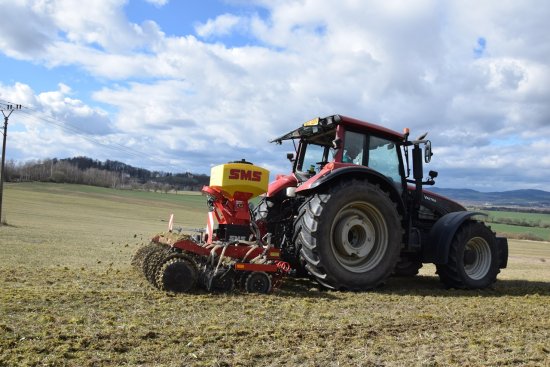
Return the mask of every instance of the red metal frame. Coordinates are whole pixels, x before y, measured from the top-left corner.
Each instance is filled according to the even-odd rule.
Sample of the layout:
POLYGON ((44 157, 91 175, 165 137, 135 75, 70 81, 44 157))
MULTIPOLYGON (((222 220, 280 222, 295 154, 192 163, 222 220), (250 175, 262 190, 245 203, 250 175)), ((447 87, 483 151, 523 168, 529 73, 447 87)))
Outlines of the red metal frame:
POLYGON ((272 264, 261 264, 241 263, 236 263, 233 268, 237 271, 263 272, 270 273, 274 273, 278 271, 279 269, 276 265, 272 264))
MULTIPOLYGON (((221 246, 216 248, 215 246, 210 247, 202 246, 191 240, 184 240, 176 242, 172 245, 173 247, 199 255, 208 256, 210 255, 213 249, 218 256, 222 253, 223 249, 221 246)), ((242 245, 236 244, 234 245, 229 245, 225 246, 224 256, 239 260, 243 259, 246 254, 253 248, 249 245, 242 245)), ((250 252, 247 257, 249 259, 256 257, 264 252, 264 248, 260 247, 257 247, 250 252)))
POLYGON ((315 183, 319 178, 335 170, 346 167, 353 167, 358 165, 351 163, 329 162, 322 168, 320 172, 310 178, 299 186, 296 191, 297 193, 306 190, 310 189, 311 185, 315 183))
POLYGON ((225 195, 221 189, 208 186, 204 186, 201 191, 215 200, 213 200, 214 210, 214 214, 219 224, 243 225, 248 226, 251 220, 250 215, 248 201, 253 195, 252 193, 235 192, 233 196, 225 195))
POLYGON ((270 183, 268 188, 267 197, 271 197, 282 190, 291 187, 297 187, 298 182, 295 176, 291 174, 292 175, 277 175, 276 180, 270 183))
POLYGON ((173 243, 161 236, 157 236, 153 238, 153 242, 162 243, 181 250, 201 256, 210 256, 213 250, 218 257, 222 254, 235 260, 240 261, 238 264, 246 264, 245 268, 235 270, 252 271, 277 272, 280 267, 276 264, 280 258, 280 250, 276 248, 265 249, 262 245, 255 248, 253 245, 240 243, 223 246, 208 245, 208 246, 202 245, 190 239, 185 239, 179 240, 173 243), (244 261, 250 260, 266 252, 266 259, 275 261, 275 264, 256 264, 244 263, 244 261))
POLYGON ((364 132, 371 131, 375 132, 379 135, 385 136, 391 140, 403 141, 404 137, 404 134, 382 126, 368 122, 345 116, 340 115, 341 120, 340 124, 344 125, 351 128, 364 132))

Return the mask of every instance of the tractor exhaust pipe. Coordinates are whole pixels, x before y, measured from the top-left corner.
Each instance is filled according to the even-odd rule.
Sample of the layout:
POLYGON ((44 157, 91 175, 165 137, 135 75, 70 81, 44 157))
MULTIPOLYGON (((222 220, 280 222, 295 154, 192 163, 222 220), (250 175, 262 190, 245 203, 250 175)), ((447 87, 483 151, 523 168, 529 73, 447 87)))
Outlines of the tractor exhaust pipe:
POLYGON ((415 208, 419 208, 422 197, 423 175, 423 161, 422 150, 418 144, 414 144, 412 151, 413 165, 413 175, 415 186, 415 191, 414 204, 415 208))

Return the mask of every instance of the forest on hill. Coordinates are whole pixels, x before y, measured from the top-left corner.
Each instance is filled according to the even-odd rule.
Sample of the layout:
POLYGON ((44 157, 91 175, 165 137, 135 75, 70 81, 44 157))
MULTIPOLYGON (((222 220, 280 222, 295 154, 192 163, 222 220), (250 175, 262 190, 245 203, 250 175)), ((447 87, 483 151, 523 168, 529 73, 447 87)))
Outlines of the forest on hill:
POLYGON ((79 184, 124 189, 140 189, 165 192, 176 190, 197 191, 209 183, 209 176, 202 174, 196 174, 188 172, 182 173, 175 173, 159 171, 152 171, 142 168, 135 167, 118 161, 110 160, 102 161, 80 156, 71 158, 60 159, 54 158, 17 163, 13 161, 6 162, 5 169, 6 182, 27 182, 32 181, 79 184))

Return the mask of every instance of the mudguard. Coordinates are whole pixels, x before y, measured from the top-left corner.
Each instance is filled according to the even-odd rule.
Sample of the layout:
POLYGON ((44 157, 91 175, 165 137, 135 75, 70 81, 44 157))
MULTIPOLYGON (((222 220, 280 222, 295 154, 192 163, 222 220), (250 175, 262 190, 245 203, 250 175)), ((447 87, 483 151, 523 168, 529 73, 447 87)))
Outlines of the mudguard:
POLYGON ((499 268, 505 268, 507 267, 508 255, 508 243, 507 238, 503 237, 497 237, 496 240, 497 240, 497 244, 499 251, 499 268))
POLYGON ((478 215, 486 216, 486 214, 478 212, 459 211, 446 214, 437 221, 430 231, 427 243, 427 245, 423 247, 423 262, 431 262, 437 264, 443 264, 447 263, 450 249, 451 243, 456 232, 463 223, 472 217, 478 215))
POLYGON ((317 190, 338 179, 366 178, 371 182, 378 185, 389 193, 391 198, 398 206, 401 213, 404 209, 404 204, 400 193, 396 187, 402 184, 392 181, 382 174, 368 167, 349 164, 331 162, 324 167, 320 172, 298 187, 295 194, 302 195, 309 195, 310 192, 317 190))

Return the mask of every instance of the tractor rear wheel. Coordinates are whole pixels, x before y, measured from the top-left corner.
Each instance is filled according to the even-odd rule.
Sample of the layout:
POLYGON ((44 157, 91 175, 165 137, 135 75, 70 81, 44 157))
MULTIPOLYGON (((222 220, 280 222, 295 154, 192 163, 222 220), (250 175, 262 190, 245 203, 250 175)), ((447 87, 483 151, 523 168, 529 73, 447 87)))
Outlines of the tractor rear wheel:
POLYGON ((340 182, 323 193, 317 192, 303 203, 297 218, 300 222, 295 226, 300 229, 299 240, 302 245, 301 254, 306 263, 306 268, 317 281, 328 288, 354 290, 366 290, 374 288, 386 280, 391 274, 398 260, 402 241, 402 225, 396 206, 387 193, 374 184, 364 181, 353 180, 340 182))
POLYGON ((440 264, 436 265, 438 274, 442 282, 449 288, 472 289, 478 289, 488 287, 496 281, 496 276, 500 272, 499 265, 499 258, 498 249, 495 236, 491 230, 481 222, 472 221, 467 223, 460 228, 455 235, 451 244, 448 261, 446 264, 440 264))
POLYGON ((188 292, 194 289, 197 282, 198 274, 198 270, 196 265, 193 260, 182 257, 176 257, 168 260, 161 266, 157 275, 157 279, 156 283, 162 290, 174 292, 188 292))

